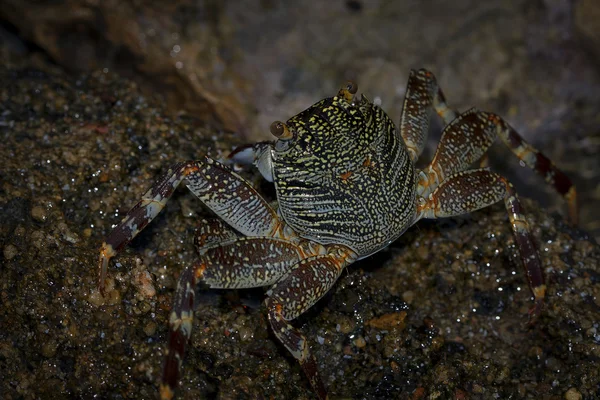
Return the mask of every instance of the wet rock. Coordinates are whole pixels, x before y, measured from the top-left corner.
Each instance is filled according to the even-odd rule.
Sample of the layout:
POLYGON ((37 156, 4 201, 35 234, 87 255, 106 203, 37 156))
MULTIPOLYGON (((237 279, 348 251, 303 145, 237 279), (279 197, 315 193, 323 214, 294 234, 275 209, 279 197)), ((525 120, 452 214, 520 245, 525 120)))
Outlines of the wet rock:
POLYGON ((13 258, 17 255, 18 255, 18 251, 17 247, 11 244, 5 246, 3 252, 4 258, 7 260, 9 260, 13 258))
POLYGON ((47 215, 43 207, 39 206, 34 206, 31 211, 31 215, 33 219, 39 222, 43 222, 47 219, 47 215))
POLYGON ((582 398, 582 396, 577 389, 573 388, 571 388, 566 392, 564 396, 565 400, 581 400, 582 398))

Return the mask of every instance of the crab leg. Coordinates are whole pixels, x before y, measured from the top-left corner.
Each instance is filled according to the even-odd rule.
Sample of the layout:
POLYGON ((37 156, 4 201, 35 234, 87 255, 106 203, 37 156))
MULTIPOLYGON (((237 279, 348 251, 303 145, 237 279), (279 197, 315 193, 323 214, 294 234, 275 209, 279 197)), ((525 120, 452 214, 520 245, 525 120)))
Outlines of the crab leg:
POLYGON ((235 241, 240 236, 221 220, 216 218, 209 219, 201 219, 195 232, 194 243, 196 246, 198 253, 201 255, 205 254, 208 249, 214 246, 235 241))
POLYGON ((185 269, 180 277, 174 297, 173 308, 169 318, 169 337, 160 392, 162 400, 172 398, 179 379, 186 345, 192 333, 195 290, 198 283, 203 282, 214 288, 248 288, 272 285, 286 275, 292 267, 305 255, 302 249, 295 244, 286 240, 267 237, 241 237, 228 242, 219 243, 201 248, 201 261, 185 269))
POLYGON ((323 296, 333 285, 340 275, 343 268, 352 263, 357 257, 353 251, 345 247, 337 246, 330 249, 329 254, 316 256, 302 260, 294 268, 291 273, 271 290, 267 302, 269 321, 276 336, 299 362, 317 395, 322 399, 327 398, 327 393, 319 375, 315 359, 310 352, 305 336, 288 322, 294 319, 305 312, 323 296))
POLYGON ((427 197, 446 177, 458 172, 466 170, 474 162, 482 157, 493 142, 496 136, 496 127, 489 119, 487 114, 473 108, 461 114, 444 128, 441 139, 433 159, 427 168, 420 172, 417 192, 422 196, 427 197))
POLYGON ((523 214, 522 206, 512 185, 504 177, 484 169, 479 169, 456 173, 448 178, 432 193, 418 205, 418 211, 419 218, 438 218, 449 217, 467 213, 486 207, 503 199, 507 210, 519 252, 528 280, 529 286, 534 297, 535 304, 530 313, 530 323, 534 322, 541 312, 546 288, 542 274, 542 267, 527 220, 523 214))
POLYGON ((108 263, 111 258, 128 243, 161 211, 176 188, 186 178, 188 182, 188 188, 208 207, 234 229, 247 236, 274 236, 282 225, 276 213, 258 193, 241 177, 219 163, 205 156, 202 161, 189 161, 174 165, 143 195, 141 200, 131 209, 120 223, 108 235, 100 250, 99 269, 99 289, 103 292, 108 263))
POLYGON ((480 159, 495 139, 497 135, 513 153, 529 167, 545 179, 547 183, 553 186, 568 202, 569 218, 572 223, 576 224, 578 219, 576 189, 568 177, 560 170, 544 155, 524 140, 512 127, 496 114, 471 109, 460 115, 444 129, 441 140, 435 155, 429 166, 420 174, 420 178, 418 191, 425 196, 449 175, 456 172, 465 170, 474 162, 480 159))
POLYGON ((451 109, 447 105, 443 94, 437 83, 433 74, 424 69, 410 71, 400 122, 400 133, 408 149, 413 163, 418 159, 423 150, 426 143, 427 135, 429 128, 429 122, 431 107, 433 107, 437 113, 443 120, 445 124, 449 123, 456 117, 456 113, 451 109))
POLYGON ((487 113, 488 117, 496 126, 498 136, 512 152, 530 168, 544 178, 546 182, 554 187, 556 191, 564 197, 568 203, 569 215, 569 219, 573 225, 578 223, 578 211, 576 189, 567 175, 556 167, 553 162, 523 139, 512 127, 501 118, 495 114, 487 113))

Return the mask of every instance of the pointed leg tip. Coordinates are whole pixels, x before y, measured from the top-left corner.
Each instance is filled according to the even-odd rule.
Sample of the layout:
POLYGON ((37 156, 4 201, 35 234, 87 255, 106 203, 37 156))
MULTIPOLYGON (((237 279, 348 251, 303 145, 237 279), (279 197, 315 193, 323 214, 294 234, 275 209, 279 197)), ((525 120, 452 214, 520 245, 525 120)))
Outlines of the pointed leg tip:
POLYGON ((100 255, 98 264, 99 272, 98 290, 103 297, 105 296, 105 283, 107 275, 108 264, 110 259, 115 255, 115 251, 111 245, 104 242, 100 250, 100 255))
POLYGON ((577 209, 573 210, 569 213, 569 221, 572 226, 578 226, 579 222, 578 214, 577 209))
POLYGON ((160 397, 161 400, 169 400, 173 399, 174 395, 174 390, 173 392, 172 388, 165 384, 161 384, 160 387, 159 391, 160 397))
POLYGON ((578 226, 579 220, 578 211, 578 207, 569 205, 569 210, 568 219, 569 223, 573 226, 578 226))
POLYGON ((528 323, 527 321, 526 327, 529 329, 533 328, 537 322, 543 311, 545 304, 543 299, 537 299, 535 302, 534 306, 529 310, 528 323))
POLYGON ((309 380, 312 387, 315 392, 320 400, 324 400, 328 398, 327 391, 319 374, 317 367, 316 359, 310 354, 304 362, 300 362, 302 368, 305 374, 309 380))
POLYGON ((578 203, 576 187, 572 185, 564 196, 567 201, 568 205, 568 218, 571 225, 577 226, 579 221, 578 214, 578 203))
POLYGON ((108 262, 108 258, 103 254, 101 254, 99 262, 99 272, 98 289, 100 293, 104 298, 105 295, 105 290, 107 271, 108 262))

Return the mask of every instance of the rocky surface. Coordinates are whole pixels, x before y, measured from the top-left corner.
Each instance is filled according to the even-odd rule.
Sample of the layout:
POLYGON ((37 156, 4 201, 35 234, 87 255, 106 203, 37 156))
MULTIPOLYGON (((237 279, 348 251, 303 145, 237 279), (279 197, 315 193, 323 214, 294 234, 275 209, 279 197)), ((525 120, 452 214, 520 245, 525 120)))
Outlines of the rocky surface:
MULTIPOLYGON (((96 291, 98 246, 111 227, 171 163, 208 153, 216 157, 244 141, 213 103, 180 114, 167 110, 168 98, 148 92, 147 81, 122 79, 110 69, 81 75, 65 71, 50 61, 64 62, 38 40, 37 51, 7 30, 2 31, 0 82, 0 249, 0 397, 4 399, 39 398, 155 398, 167 331, 166 321, 178 273, 196 259, 191 238, 198 219, 207 213, 186 190, 178 190, 163 213, 111 264, 108 296, 104 300, 96 291)), ((332 398, 399 399, 495 398, 592 399, 600 396, 600 264, 600 249, 591 235, 571 227, 533 201, 524 201, 549 283, 547 309, 533 329, 524 328, 531 301, 504 209, 500 205, 457 219, 418 223, 388 249, 351 266, 329 294, 295 323, 307 334, 332 398)), ((282 76, 266 73, 247 85, 263 91, 257 106, 280 98, 278 120, 334 91, 345 65, 355 66, 361 87, 375 98, 380 77, 398 76, 381 88, 384 105, 397 104, 408 66, 439 67, 439 76, 458 107, 471 98, 513 117, 528 136, 559 156, 573 148, 580 153, 559 158, 582 186, 594 188, 598 160, 585 155, 597 150, 593 117, 595 76, 576 51, 568 77, 561 63, 549 63, 533 77, 530 62, 552 55, 561 61, 563 36, 546 36, 550 28, 523 38, 521 29, 496 30, 509 20, 521 27, 544 18, 557 18, 553 29, 561 30, 561 2, 546 1, 529 10, 494 12, 473 18, 472 29, 485 35, 469 35, 464 21, 442 26, 454 33, 451 47, 441 47, 456 56, 443 59, 439 44, 425 34, 378 69, 362 58, 342 57, 330 72, 323 72, 319 54, 280 54, 264 66, 267 73, 285 61, 295 66, 282 76), (503 74, 475 75, 473 71, 494 58, 509 74, 496 87, 488 84, 503 74), (527 101, 540 94, 545 79, 556 74, 564 80, 552 80, 555 91, 530 105, 527 101), (518 58, 502 59, 502 51, 513 42, 518 58), (428 42, 430 60, 416 57, 428 42), (565 127, 575 127, 568 139, 558 133, 565 127), (474 77, 458 83, 453 72, 474 77), (461 53, 470 60, 478 53, 482 58, 462 63, 461 53), (571 86, 570 98, 560 90, 571 86)), ((216 291, 201 289, 193 336, 182 379, 181 398, 255 399, 270 398, 314 399, 300 368, 271 334, 264 312, 262 290, 216 291)), ((388 7, 385 23, 415 31, 420 21, 433 17, 431 28, 435 34, 446 15, 480 15, 477 6, 428 12, 412 9, 410 15, 388 7)), ((298 10, 293 18, 278 18, 279 25, 262 24, 263 32, 274 30, 279 43, 301 43, 291 34, 303 21, 298 10)), ((334 44, 343 50, 366 42, 392 50, 394 42, 379 40, 377 30, 361 30, 365 36, 313 47, 324 54, 334 44)), ((363 2, 345 2, 338 13, 346 18, 371 18, 386 11, 383 1, 377 14, 363 2)), ((250 4, 246 14, 225 7, 226 15, 248 18, 248 35, 259 30, 250 4)), ((268 54, 266 42, 252 42, 256 49, 242 58, 268 54)), ((340 33, 362 27, 337 22, 340 33)), ((272 193, 268 185, 249 174, 263 192, 272 193)), ((584 207, 583 222, 593 221, 590 205, 584 207)), ((0 6, 5 19, 11 3, 7 1, 0 6)), ((315 31, 314 41, 318 44, 323 35, 315 31)), ((61 2, 74 8, 82 2, 61 2)), ((541 194, 540 185, 530 191, 541 194)))

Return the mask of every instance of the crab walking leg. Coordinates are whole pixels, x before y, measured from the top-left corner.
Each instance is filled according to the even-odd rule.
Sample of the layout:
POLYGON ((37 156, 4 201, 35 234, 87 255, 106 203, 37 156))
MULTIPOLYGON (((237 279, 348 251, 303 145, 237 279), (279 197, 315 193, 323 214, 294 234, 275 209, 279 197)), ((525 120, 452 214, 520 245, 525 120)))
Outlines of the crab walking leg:
POLYGON ((212 218, 210 219, 201 219, 195 232, 194 243, 199 254, 202 255, 211 247, 225 243, 234 241, 241 237, 221 220, 216 218, 212 218))
POLYGON ((166 173, 143 195, 141 200, 131 209, 117 226, 112 230, 103 243, 100 250, 99 267, 99 290, 103 293, 109 259, 114 256, 132 240, 164 207, 168 199, 179 184, 185 177, 185 170, 192 163, 178 163, 168 169, 166 173))
POLYGON ((521 204, 513 187, 504 177, 490 171, 480 169, 461 172, 451 176, 439 186, 433 193, 429 195, 427 200, 423 199, 417 210, 419 218, 438 218, 449 217, 467 213, 489 206, 503 199, 506 207, 521 259, 535 303, 530 312, 530 323, 534 322, 541 312, 546 288, 542 274, 542 267, 529 226, 523 212, 521 204))
POLYGON ((497 130, 497 134, 500 138, 511 151, 530 168, 543 177, 548 184, 553 186, 557 192, 565 198, 568 204, 569 214, 569 219, 572 224, 578 224, 578 212, 576 188, 566 174, 556 167, 553 162, 523 139, 511 126, 500 117, 491 113, 487 113, 488 117, 496 126, 497 130))
POLYGON ((180 276, 173 302, 173 306, 169 320, 169 331, 163 371, 162 380, 159 391, 161 400, 172 399, 179 381, 180 373, 183 360, 185 353, 185 347, 191 336, 193 321, 193 317, 195 294, 195 288, 198 282, 197 275, 203 271, 206 267, 205 262, 199 262, 190 268, 186 268, 180 276))
POLYGON ((276 236, 282 234, 283 224, 276 212, 261 195, 257 193, 247 181, 224 165, 205 156, 204 164, 200 166, 197 173, 187 175, 187 187, 209 208, 226 223, 237 231, 246 236, 276 236))
POLYGON ((417 191, 420 195, 426 197, 442 182, 449 176, 457 172, 464 171, 473 163, 482 157, 496 138, 496 125, 488 119, 488 115, 473 108, 461 114, 444 128, 441 139, 435 154, 429 166, 419 173, 419 180, 417 191))
POLYGON ((304 253, 297 245, 281 239, 262 237, 241 237, 230 243, 221 243, 204 249, 200 262, 183 271, 179 279, 169 320, 169 335, 160 393, 162 399, 171 399, 179 380, 186 345, 192 333, 195 289, 198 283, 203 282, 214 288, 246 288, 270 286, 287 274, 294 264, 299 262, 304 253))
POLYGON ((540 175, 562 195, 567 200, 569 207, 569 217, 572 223, 577 223, 577 205, 576 190, 570 179, 551 162, 545 155, 541 153, 524 140, 508 123, 495 114, 472 109, 460 115, 445 128, 433 159, 429 166, 420 173, 418 191, 422 196, 426 196, 450 175, 466 169, 474 162, 481 158, 497 136, 503 141, 512 152, 530 168, 540 175))
POLYGON ((407 147, 413 162, 417 160, 422 152, 426 143, 431 107, 433 107, 437 113, 443 120, 445 124, 449 123, 456 117, 456 113, 446 105, 445 98, 433 74, 424 69, 410 71, 399 127, 401 135, 407 147))
POLYGON ((143 195, 141 199, 107 237, 100 250, 99 269, 99 288, 103 292, 108 263, 111 258, 137 235, 161 211, 176 188, 186 178, 188 182, 188 188, 214 212, 233 228, 246 236, 275 236, 282 225, 276 213, 268 204, 244 179, 221 164, 205 156, 202 161, 189 161, 174 165, 143 195))
POLYGON ((320 255, 305 259, 296 265, 290 274, 272 289, 267 300, 268 316, 270 323, 275 334, 282 343, 299 362, 317 395, 322 399, 327 398, 327 392, 319 375, 315 358, 310 352, 305 336, 287 322, 294 319, 306 311, 322 297, 334 284, 345 267, 353 262, 358 256, 347 247, 337 246, 329 249, 329 253, 325 255, 320 255))

